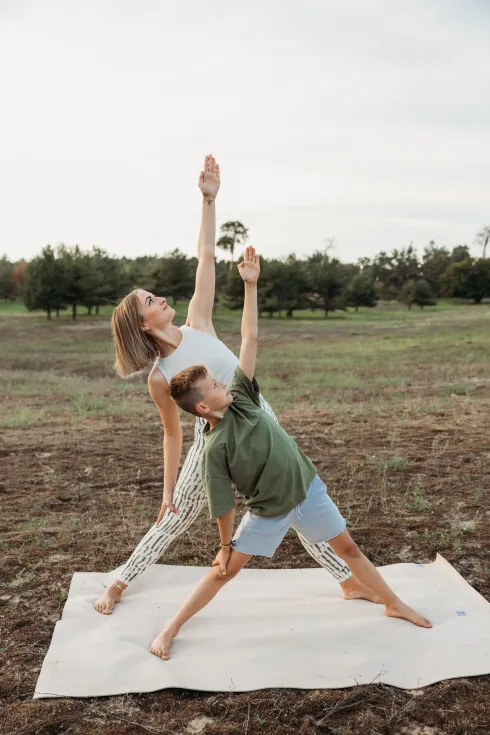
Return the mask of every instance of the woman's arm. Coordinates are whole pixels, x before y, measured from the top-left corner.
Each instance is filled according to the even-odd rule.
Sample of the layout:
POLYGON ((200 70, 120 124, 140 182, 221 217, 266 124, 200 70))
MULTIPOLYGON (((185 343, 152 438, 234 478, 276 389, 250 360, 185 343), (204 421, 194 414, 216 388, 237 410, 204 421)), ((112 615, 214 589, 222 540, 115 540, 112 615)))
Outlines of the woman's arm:
POLYGON ((215 332, 212 322, 212 313, 214 304, 215 286, 215 255, 216 223, 215 202, 220 184, 220 175, 219 166, 212 156, 206 156, 203 170, 200 175, 198 185, 203 195, 202 210, 202 217, 198 243, 198 267, 196 273, 196 280, 195 291, 189 307, 186 325, 215 336, 215 332))
POLYGON ((156 523, 159 523, 167 509, 178 515, 178 510, 173 504, 173 495, 177 479, 178 471, 182 449, 182 431, 178 408, 171 398, 167 381, 156 366, 151 372, 148 379, 149 392, 159 411, 164 429, 163 447, 164 463, 164 475, 163 498, 161 508, 156 523))

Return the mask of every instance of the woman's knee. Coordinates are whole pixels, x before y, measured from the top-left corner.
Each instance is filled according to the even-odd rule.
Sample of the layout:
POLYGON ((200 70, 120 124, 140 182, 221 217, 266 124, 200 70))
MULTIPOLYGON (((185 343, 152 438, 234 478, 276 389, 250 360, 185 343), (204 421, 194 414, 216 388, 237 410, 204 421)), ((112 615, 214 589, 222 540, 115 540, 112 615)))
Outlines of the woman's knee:
POLYGON ((196 504, 196 506, 191 506, 180 511, 178 515, 168 510, 166 512, 159 524, 153 524, 154 535, 169 535, 174 538, 187 531, 192 524, 197 520, 202 510, 202 506, 196 504))

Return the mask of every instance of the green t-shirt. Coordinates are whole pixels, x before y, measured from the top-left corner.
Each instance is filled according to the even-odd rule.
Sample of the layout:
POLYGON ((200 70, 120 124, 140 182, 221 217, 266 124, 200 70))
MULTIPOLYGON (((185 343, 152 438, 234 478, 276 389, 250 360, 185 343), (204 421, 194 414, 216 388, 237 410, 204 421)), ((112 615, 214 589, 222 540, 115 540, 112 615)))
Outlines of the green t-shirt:
POLYGON ((252 514, 264 517, 276 517, 286 514, 306 498, 306 491, 317 473, 313 463, 301 451, 294 440, 259 404, 260 389, 254 378, 251 382, 238 366, 231 387, 233 402, 213 430, 208 423, 204 430, 203 481, 207 491, 211 517, 218 517, 230 511, 235 505, 232 483, 245 499, 245 503, 252 514))

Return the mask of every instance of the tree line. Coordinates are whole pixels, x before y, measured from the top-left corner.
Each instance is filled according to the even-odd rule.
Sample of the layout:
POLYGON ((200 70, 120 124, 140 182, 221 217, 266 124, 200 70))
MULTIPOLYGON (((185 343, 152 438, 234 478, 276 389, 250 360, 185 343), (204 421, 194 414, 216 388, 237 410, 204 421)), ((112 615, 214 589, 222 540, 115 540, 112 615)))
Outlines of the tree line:
MULTIPOLYGON (((451 248, 437 246, 432 240, 419 257, 413 246, 389 252, 381 252, 373 258, 361 258, 355 263, 345 263, 332 256, 328 247, 301 258, 293 254, 281 259, 261 257, 261 276, 258 289, 259 313, 272 317, 276 314, 292 317, 296 310, 322 310, 325 316, 338 309, 373 307, 381 300, 401 302, 409 308, 435 305, 439 297, 454 297, 478 303, 490 295, 490 258, 485 257, 490 228, 485 228, 486 234, 482 257, 472 257, 467 245, 458 245, 451 248)), ((37 257, 28 262, 11 263, 5 256, 0 260, 0 299, 22 299, 29 310, 45 310, 49 319, 62 310, 70 309, 75 320, 79 307, 85 307, 89 314, 98 313, 100 306, 115 303, 132 288, 141 287, 168 298, 174 305, 180 301, 188 301, 193 295, 197 258, 187 256, 177 248, 161 256, 116 257, 97 247, 87 250, 74 246, 59 245, 56 249, 48 244, 37 257)), ((218 246, 231 252, 230 262, 216 260, 216 302, 233 309, 241 309, 243 305, 243 284, 237 269, 233 267, 235 248, 243 249, 249 233, 241 222, 227 222, 222 227, 218 246)))

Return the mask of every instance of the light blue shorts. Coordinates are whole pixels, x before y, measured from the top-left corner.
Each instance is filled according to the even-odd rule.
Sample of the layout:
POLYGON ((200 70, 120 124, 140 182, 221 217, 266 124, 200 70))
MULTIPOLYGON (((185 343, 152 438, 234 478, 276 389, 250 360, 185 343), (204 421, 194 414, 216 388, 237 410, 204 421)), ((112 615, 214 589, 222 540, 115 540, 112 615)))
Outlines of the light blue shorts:
POLYGON ((245 514, 235 534, 232 544, 234 549, 245 554, 272 557, 290 527, 294 528, 298 531, 309 541, 314 544, 334 538, 343 532, 346 527, 346 522, 333 501, 328 495, 326 486, 317 474, 308 488, 306 499, 287 514, 276 518, 266 518, 253 515, 249 512, 245 514))

